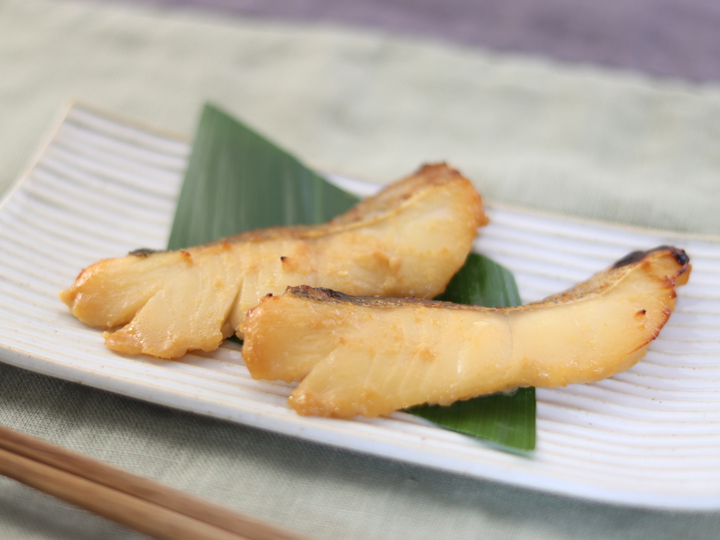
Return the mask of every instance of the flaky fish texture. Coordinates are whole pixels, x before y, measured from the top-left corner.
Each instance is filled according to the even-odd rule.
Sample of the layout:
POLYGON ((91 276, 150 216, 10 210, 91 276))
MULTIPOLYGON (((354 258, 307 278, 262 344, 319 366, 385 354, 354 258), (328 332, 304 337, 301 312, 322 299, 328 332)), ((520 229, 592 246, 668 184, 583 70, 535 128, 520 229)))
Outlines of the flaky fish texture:
POLYGON ((353 297, 325 289, 303 287, 289 288, 283 296, 267 297, 247 314, 243 356, 253 378, 301 382, 289 397, 289 404, 300 414, 332 417, 377 416, 424 403, 446 405, 455 401, 526 386, 552 387, 600 380, 631 367, 644 356, 649 343, 655 339, 675 307, 675 286, 686 283, 690 272, 689 259, 683 250, 664 246, 650 251, 633 253, 575 287, 544 300, 519 307, 494 309, 415 299, 353 297))
POLYGON ((118 353, 145 354, 168 359, 181 357, 189 350, 215 350, 223 339, 235 333, 242 338, 241 325, 247 312, 267 293, 282 294, 286 287, 297 285, 323 286, 356 295, 433 297, 441 292, 466 258, 479 227, 487 223, 481 198, 470 182, 457 171, 443 164, 423 166, 417 173, 391 185, 374 197, 365 200, 349 211, 325 224, 317 226, 281 227, 255 231, 185 250, 156 252, 141 249, 122 258, 105 259, 83 270, 70 288, 61 292, 60 297, 78 319, 89 325, 115 331, 104 333, 106 345, 118 353))

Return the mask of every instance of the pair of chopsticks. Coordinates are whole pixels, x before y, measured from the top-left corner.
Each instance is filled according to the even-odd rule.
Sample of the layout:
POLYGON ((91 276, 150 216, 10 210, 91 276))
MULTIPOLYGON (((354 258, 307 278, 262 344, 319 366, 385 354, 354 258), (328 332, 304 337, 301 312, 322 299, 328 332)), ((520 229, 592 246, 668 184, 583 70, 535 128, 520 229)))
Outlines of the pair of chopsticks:
POLYGON ((0 426, 0 474, 8 477, 125 526, 155 538, 166 540, 308 540, 298 535, 175 489, 81 455, 6 427, 0 426))

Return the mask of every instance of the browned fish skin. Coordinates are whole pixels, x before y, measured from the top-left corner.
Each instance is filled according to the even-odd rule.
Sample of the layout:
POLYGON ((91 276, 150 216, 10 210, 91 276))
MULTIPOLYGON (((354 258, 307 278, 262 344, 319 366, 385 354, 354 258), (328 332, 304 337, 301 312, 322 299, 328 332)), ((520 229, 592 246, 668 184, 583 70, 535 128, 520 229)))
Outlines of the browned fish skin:
POLYGON ((359 298, 323 289, 292 287, 283 296, 267 298, 249 312, 244 325, 246 338, 242 354, 253 377, 272 380, 301 381, 289 398, 289 403, 299 414, 341 417, 381 415, 422 403, 450 404, 454 401, 524 386, 552 387, 598 380, 629 368, 644 356, 648 344, 655 339, 675 307, 675 287, 686 283, 690 273, 689 257, 680 249, 666 246, 631 255, 573 288, 536 303, 518 307, 493 309, 416 299, 359 298))
POLYGON ((138 250, 123 258, 105 259, 83 270, 74 284, 59 295, 76 317, 87 324, 114 331, 104 333, 107 346, 118 352, 176 358, 193 349, 212 350, 235 331, 242 338, 240 327, 246 313, 267 293, 281 294, 288 285, 324 286, 354 294, 367 295, 432 297, 440 293, 464 261, 479 227, 487 223, 480 197, 468 179, 445 164, 425 165, 416 173, 390 186, 339 217, 319 226, 279 227, 245 233, 181 251, 138 250))

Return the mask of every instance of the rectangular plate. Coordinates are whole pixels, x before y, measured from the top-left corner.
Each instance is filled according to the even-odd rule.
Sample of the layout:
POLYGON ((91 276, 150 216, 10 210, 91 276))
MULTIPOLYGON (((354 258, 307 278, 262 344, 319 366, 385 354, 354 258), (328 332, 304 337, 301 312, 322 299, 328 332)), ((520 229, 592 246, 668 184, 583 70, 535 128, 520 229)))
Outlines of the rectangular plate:
MULTIPOLYGON (((720 510, 720 242, 666 233, 633 230, 490 205, 490 225, 482 229, 474 248, 513 270, 524 302, 542 298, 584 279, 633 250, 671 243, 686 249, 694 266, 689 284, 679 289, 676 311, 644 359, 632 369, 598 383, 538 391, 537 450, 526 457, 499 451, 481 442, 431 426, 420 419, 400 412, 381 419, 336 420, 297 416, 285 403, 291 385, 252 380, 244 366, 239 347, 230 342, 214 353, 191 354, 176 362, 119 355, 106 350, 100 331, 79 323, 58 298, 58 291, 71 285, 82 268, 104 257, 120 256, 139 247, 163 249, 167 240, 190 146, 186 141, 80 105, 72 105, 35 163, 1 202, 0 213, 0 358, 9 364, 141 399, 349 449, 523 487, 621 505, 692 510, 720 510)), ((378 186, 335 176, 335 182, 361 196, 374 192, 378 186)))

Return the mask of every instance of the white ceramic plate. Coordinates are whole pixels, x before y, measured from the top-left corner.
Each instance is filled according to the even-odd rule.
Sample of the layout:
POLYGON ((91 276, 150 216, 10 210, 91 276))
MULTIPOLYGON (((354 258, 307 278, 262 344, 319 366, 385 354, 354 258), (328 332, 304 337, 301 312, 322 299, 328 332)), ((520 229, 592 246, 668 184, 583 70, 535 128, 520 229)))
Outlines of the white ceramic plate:
MULTIPOLYGON (((345 421, 296 416, 285 404, 289 385, 251 380, 237 346, 231 343, 212 354, 189 355, 177 362, 116 355, 105 348, 100 332, 78 322, 58 299, 57 292, 71 285, 81 268, 103 257, 118 256, 138 247, 164 248, 189 151, 188 140, 169 136, 76 104, 72 106, 33 166, 5 197, 0 208, 0 358, 9 364, 141 399, 354 450, 524 487, 622 505, 693 510, 720 510, 720 242, 656 232, 637 231, 490 206, 491 224, 482 230, 475 248, 513 270, 524 301, 539 299, 588 277, 632 250, 673 243, 688 250, 694 268, 689 285, 679 289, 677 309, 644 360, 630 370, 598 383, 551 390, 538 389, 537 450, 527 457, 501 452, 473 439, 430 426, 420 419, 399 412, 383 419, 345 421)), ((372 193, 377 186, 336 177, 338 183, 359 194, 372 193)))

